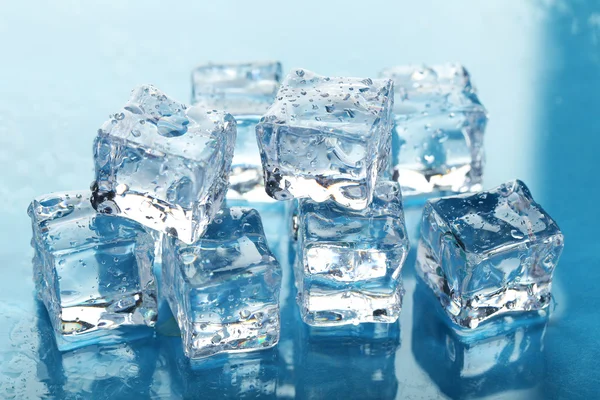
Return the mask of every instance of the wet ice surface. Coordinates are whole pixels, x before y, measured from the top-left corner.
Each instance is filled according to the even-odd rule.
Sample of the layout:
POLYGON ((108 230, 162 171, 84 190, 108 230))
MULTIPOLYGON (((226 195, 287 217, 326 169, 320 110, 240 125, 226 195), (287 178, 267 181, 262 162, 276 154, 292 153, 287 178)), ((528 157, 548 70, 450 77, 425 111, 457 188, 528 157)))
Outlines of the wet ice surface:
POLYGON ((367 209, 360 211, 352 211, 341 207, 332 201, 317 203, 309 199, 300 200, 296 211, 298 244, 295 271, 299 295, 298 299, 304 321, 311 325, 336 325, 365 322, 395 322, 400 312, 403 291, 401 283, 400 272, 408 252, 408 245, 400 188, 396 182, 382 181, 377 184, 373 201, 367 209))
POLYGON ((281 79, 282 71, 280 62, 260 62, 201 65, 192 71, 192 102, 205 108, 223 110, 232 114, 237 120, 237 134, 227 197, 252 201, 273 201, 264 193, 264 185, 261 160, 256 139, 256 126, 260 118, 273 102, 281 79))
POLYGON ((411 196, 429 196, 447 192, 460 192, 481 190, 484 158, 483 136, 487 121, 486 111, 479 100, 467 70, 462 65, 449 63, 429 66, 401 66, 385 69, 380 75, 394 80, 395 96, 394 108, 395 124, 393 133, 392 160, 394 178, 401 183, 404 195, 411 200, 411 196))
POLYGON ((279 263, 268 248, 259 214, 255 210, 239 207, 221 209, 200 240, 191 245, 187 245, 173 238, 165 236, 163 248, 163 292, 168 301, 182 333, 185 354, 192 360, 223 352, 243 352, 268 348, 277 344, 280 329, 279 310, 279 295, 281 283, 281 271, 279 263))
POLYGON ((417 268, 418 273, 436 294, 451 319, 459 325, 468 328, 475 328, 482 322, 494 316, 512 312, 540 310, 548 306, 551 300, 552 275, 563 248, 563 236, 553 219, 534 201, 528 188, 521 181, 515 180, 488 191, 430 200, 426 205, 423 215, 421 240, 419 244, 417 268))
POLYGON ((130 100, 123 109, 113 115, 100 129, 94 147, 94 158, 96 170, 96 180, 92 186, 94 207, 101 213, 125 216, 151 228, 177 237, 181 240, 190 243, 200 236, 220 206, 225 195, 236 134, 236 123, 233 117, 226 113, 186 106, 171 99, 151 85, 143 85, 133 90, 130 100))
POLYGON ((47 308, 59 348, 65 350, 96 343, 116 342, 154 334, 148 326, 153 326, 157 315, 156 285, 151 271, 154 258, 155 246, 153 237, 138 223, 123 218, 100 215, 92 208, 88 193, 82 192, 57 193, 38 197, 31 203, 28 212, 32 220, 34 255, 34 279, 38 295, 47 308))
POLYGON ((393 87, 389 80, 364 78, 330 77, 321 76, 305 69, 298 69, 290 72, 283 81, 274 103, 264 115, 257 127, 257 138, 263 162, 267 194, 278 200, 309 197, 316 201, 321 202, 331 198, 343 206, 355 209, 364 209, 371 201, 377 175, 387 173, 391 142, 393 87))

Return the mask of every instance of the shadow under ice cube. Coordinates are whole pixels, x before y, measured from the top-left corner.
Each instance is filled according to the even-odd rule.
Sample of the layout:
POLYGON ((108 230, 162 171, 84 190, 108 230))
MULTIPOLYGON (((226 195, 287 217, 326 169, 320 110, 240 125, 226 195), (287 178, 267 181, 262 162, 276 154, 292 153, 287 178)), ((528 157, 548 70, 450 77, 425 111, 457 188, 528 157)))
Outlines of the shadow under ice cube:
POLYGON ((101 213, 125 216, 155 230, 175 236, 187 243, 191 243, 203 233, 211 219, 219 209, 227 189, 227 184, 236 135, 236 123, 233 117, 226 113, 206 110, 200 107, 188 107, 171 99, 150 84, 135 88, 129 101, 122 110, 112 116, 98 132, 94 147, 96 179, 93 185, 92 201, 95 209, 101 213))
POLYGON ((550 304, 552 275, 563 248, 563 236, 554 220, 533 199, 529 190, 522 181, 516 180, 504 184, 491 190, 473 194, 466 194, 431 200, 426 203, 423 215, 417 262, 417 272, 434 292, 449 316, 457 324, 466 328, 473 328, 492 317, 512 312, 541 310, 550 304))
POLYGON ((202 238, 193 244, 188 245, 171 237, 165 236, 163 244, 163 287, 166 298, 181 330, 184 350, 187 357, 195 359, 226 352, 242 352, 262 349, 274 346, 279 340, 279 294, 281 283, 281 272, 279 264, 268 248, 259 214, 253 209, 234 207, 221 209, 202 238))
POLYGON ((331 198, 341 205, 354 209, 364 209, 372 200, 377 176, 388 171, 392 124, 393 86, 391 80, 385 80, 321 76, 307 70, 299 69, 290 73, 284 80, 277 94, 277 99, 262 118, 256 129, 258 143, 261 153, 267 194, 278 200, 309 197, 318 202, 322 202, 331 198))
POLYGON ((392 79, 396 93, 394 108, 395 125, 393 133, 392 160, 394 179, 400 182, 405 197, 480 190, 484 163, 483 136, 487 120, 487 112, 479 100, 471 83, 469 74, 462 65, 451 63, 432 66, 398 66, 382 71, 381 76, 392 79))
POLYGON ((281 63, 273 61, 220 64, 208 64, 199 66, 192 71, 192 102, 205 108, 223 110, 233 115, 237 121, 237 136, 229 181, 229 187, 227 198, 253 201, 272 202, 271 198, 265 194, 261 160, 256 139, 256 126, 260 118, 273 102, 280 83, 282 72, 281 63))
POLYGON ((47 310, 57 339, 57 345, 60 350, 68 350, 90 344, 119 342, 123 339, 152 334, 150 327, 155 324, 157 313, 155 282, 151 272, 155 251, 155 240, 139 223, 122 218, 97 214, 90 204, 90 197, 82 192, 69 192, 38 197, 29 206, 28 213, 32 220, 34 256, 34 276, 37 291, 47 310))
POLYGON ((368 322, 395 322, 399 316, 403 292, 400 275, 401 269, 408 252, 408 243, 403 212, 401 190, 396 182, 378 182, 373 201, 367 209, 359 211, 345 209, 332 201, 320 203, 307 199, 300 200, 297 211, 298 233, 297 259, 295 270, 298 299, 303 320, 310 325, 321 326, 368 322))

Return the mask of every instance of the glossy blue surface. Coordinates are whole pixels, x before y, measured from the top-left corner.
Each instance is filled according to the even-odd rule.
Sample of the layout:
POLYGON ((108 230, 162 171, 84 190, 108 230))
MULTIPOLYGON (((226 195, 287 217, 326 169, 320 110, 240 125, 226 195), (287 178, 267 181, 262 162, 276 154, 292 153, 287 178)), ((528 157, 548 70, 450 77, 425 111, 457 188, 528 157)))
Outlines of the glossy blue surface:
MULTIPOLYGON (((0 44, 4 56, 0 69, 0 194, 2 199, 0 241, 0 397, 27 398, 128 398, 235 397, 247 392, 248 397, 279 398, 344 398, 362 397, 429 399, 465 396, 510 399, 588 399, 599 394, 600 278, 597 226, 600 221, 597 150, 600 143, 598 114, 600 86, 600 5, 595 1, 534 0, 526 2, 464 0, 457 2, 433 0, 340 7, 339 3, 310 1, 286 6, 271 0, 258 9, 255 2, 188 3, 166 6, 158 1, 48 4, 31 0, 4 4, 0 16, 0 44), (199 374, 181 365, 180 342, 168 321, 159 326, 163 334, 159 339, 65 355, 56 352, 45 313, 38 313, 33 294, 29 221, 24 209, 37 194, 87 187, 94 177, 91 144, 99 126, 136 84, 151 82, 180 100, 190 98, 189 70, 200 62, 229 60, 280 59, 286 68, 303 67, 333 75, 375 76, 382 67, 404 63, 456 60, 468 67, 490 114, 485 141, 487 156, 483 186, 487 189, 512 178, 522 178, 549 214, 559 223, 567 244, 555 274, 553 291, 557 304, 549 321, 497 339, 494 345, 467 344, 450 335, 415 290, 414 251, 410 253, 403 272, 406 293, 398 329, 393 333, 349 332, 353 339, 320 343, 321 332, 305 332, 298 327, 290 290, 284 290, 282 339, 275 352, 260 359, 207 364, 199 374), (462 374, 465 359, 490 368, 467 368, 471 375, 462 374), (382 18, 368 17, 370 5, 372 14, 389 16, 382 25, 382 18), (360 335, 375 335, 384 341, 366 340, 360 335)), ((407 227, 414 236, 419 212, 406 209, 407 227)))

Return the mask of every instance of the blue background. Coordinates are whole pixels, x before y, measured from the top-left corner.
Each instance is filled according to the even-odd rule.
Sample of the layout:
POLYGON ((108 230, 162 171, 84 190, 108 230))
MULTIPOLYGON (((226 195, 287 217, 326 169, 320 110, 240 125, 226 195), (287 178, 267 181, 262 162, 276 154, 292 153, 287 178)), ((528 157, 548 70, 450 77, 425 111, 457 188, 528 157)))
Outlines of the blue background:
MULTIPOLYGON (((285 2, 270 1, 166 2, 151 1, 47 2, 2 0, 0 4, 0 279, 0 397, 23 399, 42 397, 121 398, 236 397, 242 393, 282 398, 399 398, 422 399, 453 397, 526 398, 595 398, 600 396, 600 238, 599 176, 600 116, 600 2, 559 0, 513 1, 500 0, 352 2, 319 1, 285 2), (449 333, 415 283, 413 254, 404 269, 406 293, 400 324, 389 333, 355 332, 356 339, 323 338, 300 327, 291 297, 285 299, 282 340, 277 349, 260 356, 205 365, 195 373, 183 362, 177 337, 167 335, 158 339, 101 349, 93 348, 62 356, 54 349, 45 314, 35 306, 31 276, 30 226, 25 210, 32 197, 48 192, 87 188, 93 177, 91 144, 99 125, 125 102, 132 87, 150 82, 175 98, 187 101, 190 96, 189 72, 198 62, 279 59, 286 70, 300 66, 330 75, 375 76, 381 68, 403 63, 459 61, 470 70, 481 99, 491 114, 485 141, 487 156, 485 187, 490 187, 513 178, 523 179, 565 233, 565 250, 555 276, 556 305, 549 322, 479 344, 467 344, 449 333)), ((406 210, 413 232, 421 210, 406 210)))

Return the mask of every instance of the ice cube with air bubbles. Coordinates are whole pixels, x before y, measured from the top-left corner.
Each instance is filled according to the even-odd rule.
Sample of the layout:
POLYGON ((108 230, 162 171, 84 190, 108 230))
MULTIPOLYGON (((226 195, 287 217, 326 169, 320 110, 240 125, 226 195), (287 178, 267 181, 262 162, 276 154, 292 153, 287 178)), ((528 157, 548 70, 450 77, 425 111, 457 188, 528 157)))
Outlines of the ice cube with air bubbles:
POLYGON ((275 61, 258 61, 252 62, 217 64, 212 63, 198 66, 192 72, 192 103, 210 109, 223 110, 233 115, 237 121, 237 136, 229 181, 229 189, 226 198, 258 202, 273 202, 271 198, 265 194, 261 160, 256 139, 256 124, 272 103, 280 83, 282 72, 280 63, 275 61))
POLYGON ((527 186, 518 180, 508 182, 490 190, 472 194, 465 194, 430 200, 426 204, 423 214, 417 260, 417 272, 438 298, 451 320, 459 326, 465 328, 474 328, 493 317, 513 313, 538 311, 547 308, 551 301, 552 276, 563 248, 563 236, 557 224, 541 206, 535 202, 527 186))
POLYGON ((377 177, 388 172, 391 141, 393 94, 393 83, 387 79, 380 79, 321 76, 304 69, 297 69, 290 72, 284 80, 272 105, 263 116, 256 130, 263 166, 267 194, 278 200, 309 197, 318 202, 332 200, 345 207, 358 210, 366 208, 372 199, 377 177))
POLYGON ((457 192, 464 192, 481 190, 484 159, 483 139, 487 120, 487 113, 477 95, 469 74, 465 68, 459 64, 446 63, 432 66, 419 66, 407 65, 394 67, 383 70, 380 76, 394 80, 395 95, 394 112, 395 125, 393 132, 392 159, 393 177, 401 183, 405 199, 410 201, 457 192))
POLYGON ((190 108, 170 98, 151 85, 143 85, 133 90, 130 100, 123 109, 111 116, 98 132, 94 147, 96 179, 92 186, 93 191, 92 202, 95 209, 101 213, 127 217, 157 231, 167 233, 189 244, 198 238, 219 209, 226 192, 236 133, 236 120, 229 114, 196 106, 190 108))
POLYGON ((27 209, 32 222, 34 255, 34 277, 38 294, 47 309, 59 349, 68 350, 90 344, 113 343, 153 334, 151 328, 156 321, 157 311, 155 281, 151 271, 155 253, 155 240, 142 225, 128 219, 97 214, 90 204, 90 197, 85 191, 50 194, 36 198, 27 209))
POLYGON ((189 245, 165 234, 162 253, 163 269, 163 287, 166 298, 181 330, 185 355, 193 360, 221 353, 247 352, 275 346, 279 338, 279 294, 281 283, 281 270, 278 262, 269 249, 264 233, 260 216, 255 210, 241 207, 222 208, 216 216, 204 235, 195 243, 189 245))
POLYGON ((299 200, 296 212, 297 224, 297 256, 295 268, 295 277, 298 290, 298 300, 303 320, 312 326, 329 326, 370 322, 394 323, 400 314, 403 293, 400 272, 407 255, 409 246, 405 225, 400 187, 395 181, 381 181, 377 184, 373 201, 367 209, 359 211, 349 210, 332 201, 318 203, 308 199, 299 200))

